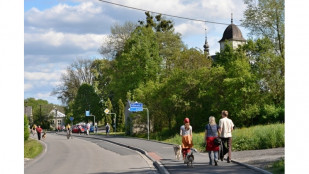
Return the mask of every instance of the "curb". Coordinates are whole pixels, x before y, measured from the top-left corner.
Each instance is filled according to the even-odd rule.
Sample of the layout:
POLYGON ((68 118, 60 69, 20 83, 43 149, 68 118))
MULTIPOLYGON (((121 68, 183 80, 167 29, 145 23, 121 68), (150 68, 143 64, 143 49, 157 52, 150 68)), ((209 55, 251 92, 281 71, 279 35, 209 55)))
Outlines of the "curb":
MULTIPOLYGON (((155 160, 150 156, 148 154, 145 150, 135 147, 123 144, 108 140, 103 137, 99 138, 97 137, 81 136, 77 135, 76 137, 81 137, 97 139, 106 141, 110 143, 114 144, 131 149, 139 152, 143 154, 150 159, 153 163, 153 164, 155 167, 159 172, 159 173, 164 174, 170 174, 167 170, 163 165, 161 162, 155 160)), ((56 135, 60 135, 64 136, 66 135, 58 134, 56 135)))
POLYGON ((243 163, 233 160, 230 160, 233 162, 246 167, 254 170, 264 174, 273 174, 270 172, 257 167, 255 167, 251 165, 243 163))

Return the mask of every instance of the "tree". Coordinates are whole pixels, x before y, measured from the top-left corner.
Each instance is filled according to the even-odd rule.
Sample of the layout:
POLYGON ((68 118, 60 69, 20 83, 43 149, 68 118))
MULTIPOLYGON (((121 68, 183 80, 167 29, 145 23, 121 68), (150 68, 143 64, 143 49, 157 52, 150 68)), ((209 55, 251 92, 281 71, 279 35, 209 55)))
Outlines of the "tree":
POLYGON ((120 56, 116 57, 114 78, 118 80, 113 82, 113 87, 115 95, 115 100, 121 99, 125 99, 128 91, 131 91, 136 88, 142 83, 145 83, 149 80, 156 80, 160 72, 161 59, 158 53, 158 47, 155 34, 150 28, 138 27, 132 34, 130 38, 126 42, 124 51, 120 56))
POLYGON ((63 104, 67 104, 75 98, 77 94, 77 92, 79 88, 83 83, 87 83, 91 85, 93 84, 93 80, 94 76, 92 72, 91 71, 92 60, 88 59, 77 59, 77 60, 73 62, 70 66, 67 67, 66 72, 67 73, 62 74, 61 79, 62 83, 55 88, 53 89, 52 94, 57 96, 57 98, 61 100, 63 104))
MULTIPOLYGON (((105 120, 104 118, 105 124, 109 123, 111 126, 110 130, 112 131, 113 130, 114 120, 113 118, 114 114, 105 114, 105 120)), ((109 97, 105 103, 105 108, 109 110, 109 113, 113 113, 113 106, 111 100, 110 101, 109 97)))
POLYGON ((250 34, 258 36, 266 37, 272 40, 274 48, 280 56, 284 59, 285 39, 284 31, 285 31, 284 27, 285 23, 284 16, 285 18, 285 11, 284 7, 285 5, 284 0, 259 0, 257 5, 255 0, 244 0, 244 3, 248 6, 244 13, 244 18, 242 21, 242 25, 250 30, 250 34))
POLYGON ((100 100, 99 96, 95 93, 93 86, 89 84, 83 83, 80 87, 77 92, 76 98, 74 100, 73 106, 73 110, 74 122, 80 122, 84 121, 88 122, 93 120, 93 117, 86 117, 85 115, 85 111, 90 111, 90 114, 95 116, 96 120, 101 120, 102 118, 102 109, 100 105, 100 100))
POLYGON ((121 99, 119 99, 118 102, 118 107, 117 122, 117 130, 120 131, 124 131, 125 123, 125 122, 124 105, 121 99))
MULTIPOLYGON (((44 129, 48 129, 50 128, 51 120, 53 119, 53 115, 50 115, 50 111, 52 110, 55 105, 53 104, 48 103, 48 101, 40 99, 28 98, 24 100, 25 106, 32 106, 33 122, 34 124, 39 125, 44 129)), ((63 111, 63 107, 62 106, 58 106, 56 107, 60 109, 59 110, 63 111)))
POLYGON ((109 35, 108 36, 104 43, 102 44, 99 50, 100 54, 104 55, 108 58, 110 59, 114 59, 116 56, 121 54, 124 48, 125 43, 135 29, 137 25, 131 22, 125 22, 125 24, 121 26, 122 25, 116 24, 111 27, 111 34, 109 35))
POLYGON ((27 117, 28 116, 24 115, 24 141, 28 140, 30 134, 29 130, 30 132, 28 125, 29 127, 29 122, 27 117))
POLYGON ((110 85, 113 79, 114 67, 115 61, 111 60, 103 59, 96 59, 98 60, 94 60, 91 67, 93 75, 94 75, 93 85, 98 94, 101 98, 102 99, 113 98, 112 90, 111 85, 110 85))

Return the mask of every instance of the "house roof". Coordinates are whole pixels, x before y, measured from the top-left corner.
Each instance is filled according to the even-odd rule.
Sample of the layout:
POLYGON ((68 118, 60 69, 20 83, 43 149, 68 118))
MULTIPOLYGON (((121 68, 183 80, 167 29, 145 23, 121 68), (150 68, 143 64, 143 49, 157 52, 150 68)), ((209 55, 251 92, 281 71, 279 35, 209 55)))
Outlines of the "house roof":
POLYGON ((234 41, 247 41, 243 38, 242 34, 240 30, 236 25, 232 23, 232 24, 229 25, 225 30, 223 34, 223 36, 221 40, 218 42, 224 42, 225 40, 234 41))
MULTIPOLYGON (((64 114, 58 110, 57 111, 57 116, 54 117, 61 117, 61 118, 66 116, 64 115, 66 114, 64 114)), ((55 115, 56 114, 56 110, 54 109, 50 112, 50 116, 51 114, 55 115)))

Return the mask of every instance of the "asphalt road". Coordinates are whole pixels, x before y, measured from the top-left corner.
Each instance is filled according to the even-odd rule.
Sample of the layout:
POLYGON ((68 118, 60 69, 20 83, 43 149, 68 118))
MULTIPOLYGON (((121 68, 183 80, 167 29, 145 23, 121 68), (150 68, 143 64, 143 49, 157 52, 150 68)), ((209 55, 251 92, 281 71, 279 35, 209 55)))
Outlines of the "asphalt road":
POLYGON ((74 138, 68 140, 65 136, 61 136, 50 133, 42 143, 46 145, 46 151, 41 154, 38 158, 25 163, 24 170, 24 174, 46 174, 44 173, 53 174, 65 173, 84 174, 93 174, 116 173, 156 173, 156 171, 153 167, 151 161, 141 154, 135 151, 101 140, 91 140, 90 142, 88 138, 86 141, 81 138, 74 138))

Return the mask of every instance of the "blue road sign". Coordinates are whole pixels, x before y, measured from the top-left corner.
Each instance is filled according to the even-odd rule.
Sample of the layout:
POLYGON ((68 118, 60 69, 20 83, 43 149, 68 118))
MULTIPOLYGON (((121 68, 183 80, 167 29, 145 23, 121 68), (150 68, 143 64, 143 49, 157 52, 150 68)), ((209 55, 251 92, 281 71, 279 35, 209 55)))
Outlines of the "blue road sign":
POLYGON ((130 108, 143 108, 143 103, 131 103, 130 106, 130 108))
POLYGON ((90 116, 90 111, 86 111, 86 116, 90 116))
POLYGON ((74 117, 70 117, 70 120, 73 121, 74 119, 74 117))
POLYGON ((134 108, 129 108, 129 111, 132 112, 136 112, 143 111, 143 108, 142 108, 132 107, 134 108))
POLYGON ((143 111, 143 103, 139 103, 135 102, 137 103, 131 103, 130 106, 129 111, 132 112, 136 112, 143 111))

